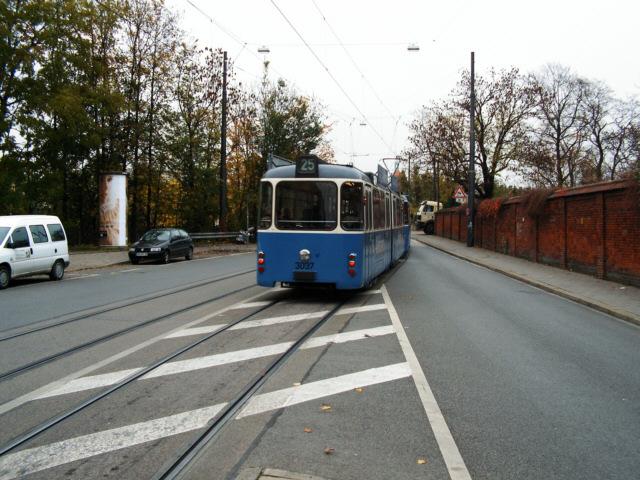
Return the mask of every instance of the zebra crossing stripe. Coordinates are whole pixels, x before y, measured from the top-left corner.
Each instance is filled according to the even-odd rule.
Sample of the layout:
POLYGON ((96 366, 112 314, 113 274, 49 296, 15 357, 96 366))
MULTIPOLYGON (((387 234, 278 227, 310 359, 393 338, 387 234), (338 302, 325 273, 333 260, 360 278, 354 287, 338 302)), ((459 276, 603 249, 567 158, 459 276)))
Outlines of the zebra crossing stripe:
MULTIPOLYGON (((285 342, 277 344, 211 355, 179 361, 170 362, 146 374, 142 379, 155 378, 169 375, 182 373, 274 355, 283 353, 291 346, 292 342, 285 342)), ((141 370, 142 367, 80 378, 73 380, 58 388, 41 394, 37 399, 41 399, 93 389, 112 385, 141 370)), ((330 335, 311 338, 300 347, 306 349, 321 347, 332 343, 337 344, 360 340, 368 338, 394 334, 393 325, 352 331, 330 335)))
MULTIPOLYGON (((81 436, 8 454, 0 458, 0 480, 8 480, 79 460, 153 441, 202 428, 223 408, 225 403, 211 406, 139 423, 81 436)), ((349 391, 358 387, 365 387, 409 377, 412 373, 406 362, 392 365, 370 369, 258 395, 251 400, 239 414, 238 418, 261 413, 349 391)))
MULTIPOLYGON (((305 320, 309 319, 320 318, 327 314, 327 310, 298 314, 245 321, 233 326, 228 330, 237 330, 260 327, 305 320)), ((170 334, 165 337, 167 339, 206 334, 211 333, 225 326, 227 324, 219 324, 214 325, 190 328, 177 331, 170 334)), ((341 308, 335 315, 347 315, 373 311, 380 310, 387 310, 387 305, 383 304, 366 305, 357 307, 341 308)))

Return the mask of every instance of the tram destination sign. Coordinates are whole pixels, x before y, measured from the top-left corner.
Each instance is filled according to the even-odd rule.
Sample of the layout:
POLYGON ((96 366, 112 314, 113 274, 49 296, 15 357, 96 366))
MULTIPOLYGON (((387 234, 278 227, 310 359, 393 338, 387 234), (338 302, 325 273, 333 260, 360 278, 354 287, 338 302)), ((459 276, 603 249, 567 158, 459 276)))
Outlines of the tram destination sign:
POLYGON ((319 170, 318 165, 320 160, 317 156, 313 155, 305 155, 298 158, 296 162, 296 169, 295 171, 296 177, 319 177, 319 170))

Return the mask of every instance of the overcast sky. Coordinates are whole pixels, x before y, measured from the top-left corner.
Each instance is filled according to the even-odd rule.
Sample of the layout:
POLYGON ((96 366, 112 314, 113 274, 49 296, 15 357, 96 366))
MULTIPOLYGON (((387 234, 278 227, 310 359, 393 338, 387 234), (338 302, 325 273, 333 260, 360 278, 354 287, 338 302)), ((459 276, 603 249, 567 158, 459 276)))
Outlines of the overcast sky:
POLYGON ((269 59, 272 78, 282 77, 294 85, 301 93, 312 96, 326 106, 326 113, 332 128, 330 137, 338 163, 352 162, 364 171, 374 169, 380 158, 398 155, 405 145, 408 133, 407 124, 420 106, 432 100, 445 97, 455 85, 462 69, 468 68, 471 50, 476 52, 476 70, 480 75, 491 67, 500 68, 517 67, 523 72, 534 71, 551 62, 567 65, 581 76, 604 81, 621 97, 640 95, 640 62, 637 48, 640 43, 640 3, 633 1, 552 0, 520 1, 416 1, 315 0, 167 0, 167 6, 180 13, 184 30, 202 45, 226 49, 238 68, 236 72, 242 82, 256 86, 262 73, 262 62, 269 59), (278 6, 337 80, 338 86, 273 4, 278 6), (418 44, 420 52, 408 52, 408 44, 418 44), (256 51, 263 44, 271 53, 261 54, 256 51), (341 47, 332 30, 346 47, 347 52, 341 47))

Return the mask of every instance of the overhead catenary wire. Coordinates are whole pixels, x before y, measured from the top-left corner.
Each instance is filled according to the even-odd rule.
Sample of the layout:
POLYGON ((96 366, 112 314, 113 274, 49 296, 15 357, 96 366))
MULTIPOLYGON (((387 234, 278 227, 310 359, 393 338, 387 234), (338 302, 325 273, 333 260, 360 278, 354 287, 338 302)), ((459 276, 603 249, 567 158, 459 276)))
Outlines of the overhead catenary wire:
POLYGON ((354 67, 368 86, 380 104, 395 121, 396 119, 396 124, 399 119, 386 105, 372 84, 366 76, 342 41, 317 4, 315 0, 311 1, 336 40, 350 60, 354 67))
POLYGON ((392 147, 388 144, 384 138, 372 124, 367 117, 333 74, 311 46, 302 35, 295 26, 277 4, 274 0, 270 0, 274 7, 275 7, 286 22, 296 34, 311 53, 316 60, 322 67, 343 94, 362 118, 366 121, 367 125, 390 151, 393 151, 392 147))
MULTIPOLYGON (((262 62, 263 60, 260 56, 251 50, 246 48, 247 46, 254 45, 245 41, 229 29, 225 27, 217 21, 210 15, 203 10, 191 0, 185 0, 190 5, 199 13, 208 20, 226 35, 241 46, 240 50, 234 58, 232 62, 234 68, 244 72, 259 79, 259 76, 253 74, 244 69, 238 67, 235 63, 243 52, 246 50, 255 58, 262 62)), ((270 65, 270 68, 280 77, 284 78, 284 75, 270 65)))

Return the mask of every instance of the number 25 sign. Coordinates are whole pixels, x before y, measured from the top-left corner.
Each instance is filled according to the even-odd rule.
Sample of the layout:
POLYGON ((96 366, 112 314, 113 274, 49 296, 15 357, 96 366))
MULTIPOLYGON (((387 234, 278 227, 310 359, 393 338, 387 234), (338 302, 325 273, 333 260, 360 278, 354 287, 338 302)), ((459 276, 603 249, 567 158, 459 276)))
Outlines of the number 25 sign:
POLYGON ((318 166, 319 158, 314 155, 306 155, 298 158, 296 165, 296 176, 311 177, 317 177, 319 173, 318 170, 318 166))

